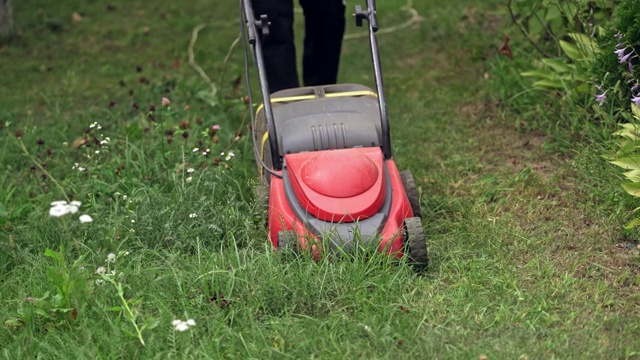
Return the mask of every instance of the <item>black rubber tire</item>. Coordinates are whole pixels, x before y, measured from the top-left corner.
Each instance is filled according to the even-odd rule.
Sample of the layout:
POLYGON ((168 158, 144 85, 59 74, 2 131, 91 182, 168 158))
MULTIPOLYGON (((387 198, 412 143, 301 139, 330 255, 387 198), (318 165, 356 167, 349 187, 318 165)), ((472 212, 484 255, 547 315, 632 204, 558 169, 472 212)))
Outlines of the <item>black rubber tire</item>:
POLYGON ((405 170, 400 172, 400 174, 405 191, 412 209, 415 218, 416 217, 421 218, 421 211, 418 192, 411 170, 405 170))
POLYGON ((411 264, 417 269, 423 270, 427 268, 429 263, 427 246, 421 219, 418 217, 404 219, 405 243, 405 248, 411 264))
POLYGON ((278 232, 278 251, 281 252, 291 251, 296 252, 298 244, 298 240, 299 240, 297 235, 294 231, 290 230, 282 230, 278 232))

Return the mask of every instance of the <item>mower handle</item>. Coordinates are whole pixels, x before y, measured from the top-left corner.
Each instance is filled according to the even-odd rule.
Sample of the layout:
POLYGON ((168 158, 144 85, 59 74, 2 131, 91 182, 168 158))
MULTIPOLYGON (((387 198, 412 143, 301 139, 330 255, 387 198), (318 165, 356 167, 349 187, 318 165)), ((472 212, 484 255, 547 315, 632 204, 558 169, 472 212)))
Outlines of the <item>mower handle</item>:
POLYGON ((356 22, 356 26, 362 27, 363 20, 367 20, 369 24, 369 38, 376 86, 378 97, 378 101, 381 119, 382 141, 382 151, 385 159, 390 159, 392 155, 390 136, 390 130, 387 111, 386 104, 380 58, 379 53, 377 39, 375 35, 379 28, 375 8, 375 0, 367 0, 367 10, 363 11, 361 5, 356 5, 354 15, 356 22))
POLYGON ((266 73, 266 66, 264 60, 261 36, 268 36, 270 23, 267 15, 261 15, 259 20, 256 20, 250 0, 242 0, 248 32, 248 39, 254 50, 254 58, 257 68, 260 81, 260 86, 263 100, 265 115, 267 122, 267 128, 273 168, 277 171, 282 169, 282 160, 279 154, 278 147, 278 138, 275 123, 266 73))

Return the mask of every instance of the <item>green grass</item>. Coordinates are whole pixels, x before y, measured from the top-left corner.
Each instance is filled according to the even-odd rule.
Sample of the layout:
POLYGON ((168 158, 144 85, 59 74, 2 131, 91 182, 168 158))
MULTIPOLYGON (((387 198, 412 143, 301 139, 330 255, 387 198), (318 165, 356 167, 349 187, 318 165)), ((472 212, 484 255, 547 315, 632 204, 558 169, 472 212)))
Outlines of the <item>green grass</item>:
MULTIPOLYGON (((556 111, 540 97, 514 97, 518 105, 497 103, 524 90, 514 76, 526 62, 524 49, 514 64, 495 57, 503 32, 511 31, 499 1, 414 2, 423 20, 413 27, 380 37, 395 157, 400 168, 412 168, 421 191, 425 226, 432 263, 427 273, 417 275, 409 265, 380 256, 356 255, 340 259, 279 256, 270 251, 260 205, 254 202, 253 189, 257 183, 250 140, 235 133, 247 129, 245 108, 232 83, 242 72, 242 54, 236 47, 225 65, 223 60, 238 31, 235 3, 197 1, 186 7, 175 2, 113 2, 114 10, 99 2, 15 2, 15 20, 23 35, 0 49, 0 118, 1 122, 0 239, 0 347, 3 358, 480 358, 637 358, 640 347, 637 233, 620 229, 634 204, 617 185, 619 177, 600 156, 607 144, 567 142, 575 138, 568 128, 550 121, 556 111), (214 107, 207 100, 209 85, 187 64, 187 49, 193 28, 207 22, 196 43, 196 59, 219 88, 214 107), (50 218, 48 203, 66 198, 83 202, 78 214, 50 218), (184 333, 173 330, 172 320, 193 318, 197 324, 184 333), (527 107, 540 101, 540 112, 518 113, 513 106, 527 107), (95 271, 100 267, 116 271, 111 284, 95 271), (214 124, 222 125, 214 143, 207 129, 214 124), (73 10, 85 17, 77 26, 70 23, 73 10), (47 249, 63 254, 63 263, 44 253, 47 249), (92 223, 79 224, 79 213, 93 216, 92 223), (73 148, 85 134, 92 145, 73 148), (162 96, 171 98, 171 109, 161 107, 162 96), (149 121, 148 110, 153 103, 155 121, 149 121), (94 143, 108 137, 111 142, 101 147, 94 143), (142 330, 143 347, 132 323, 142 330), (115 262, 106 261, 109 253, 118 255, 115 262), (167 142, 167 130, 173 130, 172 141, 167 142), (122 299, 114 285, 122 286, 122 299)), ((341 81, 372 84, 365 38, 345 41, 341 81)), ((404 21, 408 15, 400 9, 404 1, 379 2, 382 26, 404 21)))

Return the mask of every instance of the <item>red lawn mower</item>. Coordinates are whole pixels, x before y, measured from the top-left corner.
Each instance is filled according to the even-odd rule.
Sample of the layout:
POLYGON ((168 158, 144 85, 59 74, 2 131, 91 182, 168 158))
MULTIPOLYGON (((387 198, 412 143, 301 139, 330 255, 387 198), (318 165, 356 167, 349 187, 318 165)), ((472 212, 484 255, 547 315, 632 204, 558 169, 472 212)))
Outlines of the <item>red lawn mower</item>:
MULTIPOLYGON (((268 206, 268 224, 270 241, 275 249, 292 249, 296 251, 307 251, 317 255, 328 249, 337 253, 347 253, 373 246, 379 251, 399 258, 406 255, 413 264, 425 268, 428 263, 428 253, 420 215, 418 194, 411 172, 398 170, 392 156, 389 127, 377 41, 375 33, 378 29, 374 1, 367 0, 367 9, 356 6, 355 19, 358 26, 368 23, 371 52, 377 91, 358 84, 343 84, 286 89, 270 94, 267 79, 261 40, 269 33, 269 20, 264 14, 256 19, 250 0, 241 0, 245 40, 251 43, 260 81, 262 103, 252 117, 252 128, 255 152, 262 183, 258 192, 268 206)), ((247 86, 252 104, 248 70, 248 56, 245 46, 245 62, 247 86)))

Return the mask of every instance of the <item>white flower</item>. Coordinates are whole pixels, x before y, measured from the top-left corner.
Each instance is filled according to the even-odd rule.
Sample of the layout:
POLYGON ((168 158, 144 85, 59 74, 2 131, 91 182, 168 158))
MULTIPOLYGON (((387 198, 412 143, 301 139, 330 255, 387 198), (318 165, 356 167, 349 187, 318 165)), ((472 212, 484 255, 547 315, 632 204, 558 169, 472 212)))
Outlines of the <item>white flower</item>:
POLYGON ((110 142, 110 138, 108 137, 106 137, 101 141, 100 142, 101 145, 105 145, 109 143, 110 142))
POLYGON ((55 217, 59 217, 67 214, 68 213, 67 206, 65 205, 57 205, 59 206, 54 206, 50 208, 49 213, 49 215, 55 217))
POLYGON ((131 219, 131 223, 135 223, 135 219, 131 219))
POLYGON ((95 154, 99 154, 100 152, 101 151, 97 150, 96 149, 95 154))
POLYGON ((102 266, 101 266, 96 269, 95 273, 101 275, 106 273, 106 268, 102 266))
POLYGON ((196 218, 197 216, 197 214, 195 213, 191 213, 190 215, 189 213, 189 218, 196 218))
POLYGON ((116 255, 113 253, 109 253, 107 256, 107 260, 105 261, 113 263, 116 261, 116 255))
POLYGON ((96 285, 104 285, 104 280, 102 279, 96 279, 95 282, 96 285))
POLYGON ((187 173, 192 173, 196 170, 193 168, 189 168, 188 170, 187 168, 187 173))
POLYGON ((122 198, 123 200, 127 200, 127 195, 123 195, 122 198))
POLYGON ((192 151, 195 153, 199 151, 199 148, 195 147, 192 151))
POLYGON ((191 182, 192 181, 192 177, 190 176, 191 177, 187 177, 186 180, 187 182, 191 182))
POLYGON ((79 217, 79 221, 82 223, 88 223, 93 221, 92 217, 90 215, 84 214, 79 217))
POLYGON ((88 127, 93 128, 102 129, 101 125, 99 123, 95 122, 89 125, 91 126, 88 127))
POLYGON ((233 152, 234 151, 229 151, 226 156, 225 159, 227 161, 231 160, 235 155, 233 152))
POLYGON ((196 324, 194 320, 190 319, 186 321, 182 321, 182 320, 177 319, 171 322, 174 327, 174 330, 182 332, 188 330, 191 326, 195 326, 196 324))
POLYGON ((81 206, 81 202, 77 201, 72 201, 70 204, 65 201, 55 201, 51 203, 51 207, 49 211, 50 216, 59 217, 70 213, 73 214, 77 212, 79 207, 81 206))

